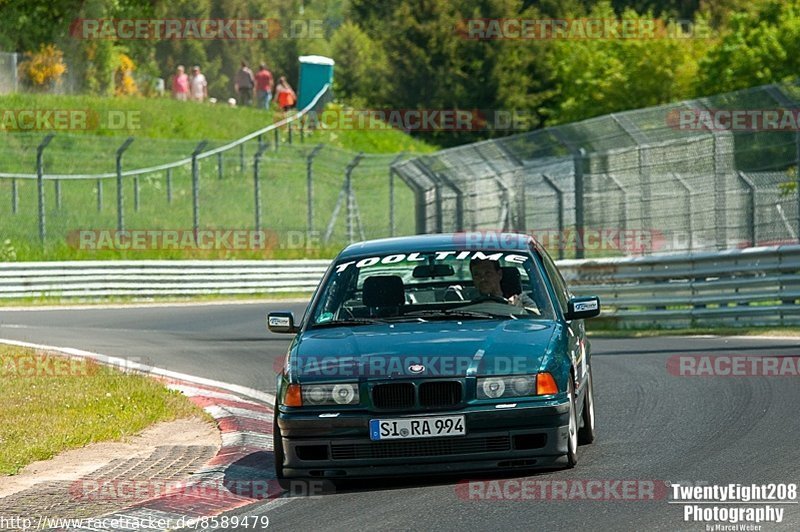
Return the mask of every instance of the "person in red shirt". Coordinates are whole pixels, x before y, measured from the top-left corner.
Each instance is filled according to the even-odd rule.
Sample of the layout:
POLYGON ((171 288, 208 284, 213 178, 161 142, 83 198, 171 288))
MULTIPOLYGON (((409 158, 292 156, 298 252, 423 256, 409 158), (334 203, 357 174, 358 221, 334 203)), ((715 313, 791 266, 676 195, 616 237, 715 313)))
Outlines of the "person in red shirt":
POLYGON ((266 65, 262 63, 259 67, 259 71, 255 75, 255 80, 258 102, 261 107, 268 110, 272 97, 274 85, 273 76, 271 72, 267 69, 266 65))
POLYGON ((285 77, 281 76, 278 81, 276 88, 276 99, 279 107, 285 112, 295 106, 297 99, 297 97, 294 91, 288 83, 285 77))
POLYGON ((189 79, 182 65, 178 65, 176 74, 173 78, 172 90, 174 96, 177 100, 184 101, 188 100, 189 88, 189 79))

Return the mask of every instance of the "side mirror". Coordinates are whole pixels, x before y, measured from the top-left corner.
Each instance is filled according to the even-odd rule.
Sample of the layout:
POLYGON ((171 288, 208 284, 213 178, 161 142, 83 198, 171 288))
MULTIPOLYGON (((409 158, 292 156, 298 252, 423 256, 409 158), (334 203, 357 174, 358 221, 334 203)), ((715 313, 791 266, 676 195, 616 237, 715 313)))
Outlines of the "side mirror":
POLYGON ((267 316, 267 327, 270 332, 277 333, 287 333, 292 334, 298 332, 299 328, 295 325, 294 320, 293 313, 286 311, 279 311, 275 312, 270 312, 267 316))
POLYGON ((568 308, 564 318, 568 321, 584 319, 595 317, 600 314, 600 305, 599 298, 595 296, 584 296, 580 297, 573 297, 568 302, 568 308))

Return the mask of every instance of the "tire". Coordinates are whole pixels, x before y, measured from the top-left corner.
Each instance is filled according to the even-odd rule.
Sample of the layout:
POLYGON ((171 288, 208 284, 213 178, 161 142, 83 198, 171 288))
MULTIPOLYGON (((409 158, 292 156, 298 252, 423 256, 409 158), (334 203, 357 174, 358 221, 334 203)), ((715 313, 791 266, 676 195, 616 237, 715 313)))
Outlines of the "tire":
POLYGON ((587 388, 584 398, 581 419, 581 426, 578 432, 578 441, 579 445, 585 445, 590 444, 594 441, 596 436, 595 431, 595 414, 592 375, 591 368, 588 373, 587 388))
POLYGON ((273 437, 274 459, 274 467, 275 477, 278 483, 283 490, 289 491, 291 487, 291 481, 285 477, 283 469, 284 457, 284 452, 282 438, 279 427, 276 420, 273 421, 273 437))
POLYGON ((568 386, 569 406, 569 420, 568 433, 567 452, 566 456, 567 462, 567 468, 572 468, 578 463, 578 429, 577 408, 574 385, 573 378, 570 373, 568 386))

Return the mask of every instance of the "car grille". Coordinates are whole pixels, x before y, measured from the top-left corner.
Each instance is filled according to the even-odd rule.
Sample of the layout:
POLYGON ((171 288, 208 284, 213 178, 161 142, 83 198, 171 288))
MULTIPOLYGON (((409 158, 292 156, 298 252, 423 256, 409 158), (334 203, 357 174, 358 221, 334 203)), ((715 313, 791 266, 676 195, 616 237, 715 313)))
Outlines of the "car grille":
POLYGON ((372 389, 372 401, 375 408, 389 410, 411 409, 415 407, 430 408, 455 406, 462 402, 462 385, 460 381, 453 380, 451 381, 424 381, 416 385, 410 382, 398 382, 375 385, 372 389))
POLYGON ((392 383, 377 385, 372 389, 372 396, 374 407, 382 409, 401 409, 412 408, 415 402, 414 395, 414 386, 410 383, 392 383))
POLYGON ((452 406, 461 402, 462 392, 462 387, 459 381, 443 381, 441 382, 425 382, 420 385, 419 390, 419 402, 422 407, 437 407, 452 406))
POLYGON ((333 460, 366 459, 397 458, 465 454, 509 451, 511 447, 511 439, 507 435, 482 438, 431 439, 415 441, 395 441, 360 444, 335 444, 331 446, 331 455, 333 460))

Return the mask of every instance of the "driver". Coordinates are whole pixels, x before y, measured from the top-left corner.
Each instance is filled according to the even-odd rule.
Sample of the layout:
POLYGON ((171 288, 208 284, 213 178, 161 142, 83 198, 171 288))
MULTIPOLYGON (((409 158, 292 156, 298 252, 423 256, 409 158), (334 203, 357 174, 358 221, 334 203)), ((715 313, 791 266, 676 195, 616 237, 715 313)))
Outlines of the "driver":
POLYGON ((502 272, 499 261, 486 259, 471 259, 469 267, 474 283, 474 285, 479 292, 481 296, 488 296, 492 297, 503 298, 502 290, 501 286, 502 272))
POLYGON ((501 285, 502 274, 503 274, 499 261, 487 259, 472 259, 469 265, 474 284, 482 297, 490 297, 505 301, 517 307, 524 308, 536 309, 536 304, 526 293, 515 294, 507 298, 504 297, 501 285))

